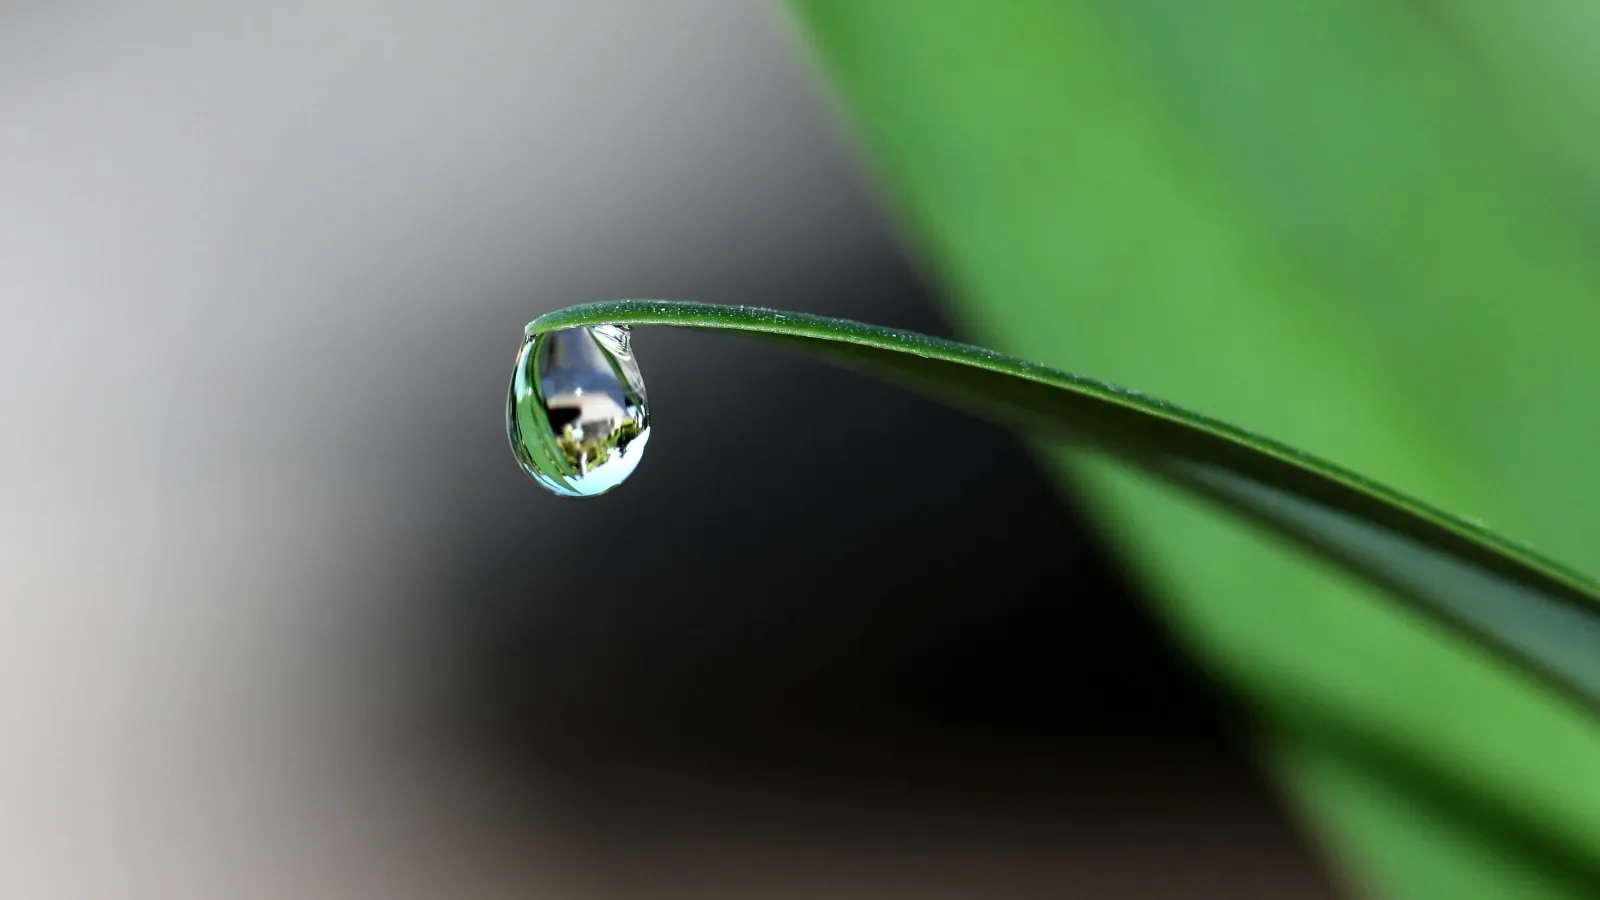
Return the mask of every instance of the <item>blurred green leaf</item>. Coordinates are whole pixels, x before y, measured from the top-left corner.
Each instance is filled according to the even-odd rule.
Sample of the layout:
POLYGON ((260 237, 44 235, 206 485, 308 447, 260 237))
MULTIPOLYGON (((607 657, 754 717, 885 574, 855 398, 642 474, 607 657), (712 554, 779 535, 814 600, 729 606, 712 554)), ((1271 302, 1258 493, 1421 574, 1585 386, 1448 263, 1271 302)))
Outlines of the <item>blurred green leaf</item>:
MULTIPOLYGON (((1572 2, 1333 0, 1165 2, 1158 0, 873 0, 796 0, 801 22, 921 248, 971 328, 986 344, 1141 387, 1341 462, 1446 508, 1470 511, 1588 569, 1599 563, 1600 483, 1591 470, 1597 428, 1588 410, 1600 384, 1590 356, 1600 333, 1600 257, 1596 257, 1597 102, 1596 14, 1572 2)), ((1580 776, 1600 759, 1600 730, 1568 703, 1346 580, 1175 494, 1091 461, 1062 460, 1114 531, 1171 624, 1211 668, 1263 708, 1275 766, 1359 884, 1404 897, 1592 896, 1600 842, 1600 783, 1580 776), (1513 840, 1467 810, 1492 810, 1537 840, 1513 840), (1397 754, 1354 753, 1373 739, 1388 742, 1397 754)))

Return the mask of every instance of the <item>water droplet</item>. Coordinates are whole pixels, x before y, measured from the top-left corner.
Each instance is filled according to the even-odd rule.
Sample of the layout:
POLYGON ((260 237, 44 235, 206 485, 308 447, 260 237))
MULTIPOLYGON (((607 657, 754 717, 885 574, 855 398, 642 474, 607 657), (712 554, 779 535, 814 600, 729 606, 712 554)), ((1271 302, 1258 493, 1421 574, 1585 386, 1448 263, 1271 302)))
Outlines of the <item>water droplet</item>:
POLYGON ((637 468, 649 436, 649 421, 644 384, 630 346, 630 329, 624 325, 604 325, 548 332, 526 339, 518 355, 508 397, 506 429, 518 463, 533 479, 560 496, 595 497, 616 487, 637 468))

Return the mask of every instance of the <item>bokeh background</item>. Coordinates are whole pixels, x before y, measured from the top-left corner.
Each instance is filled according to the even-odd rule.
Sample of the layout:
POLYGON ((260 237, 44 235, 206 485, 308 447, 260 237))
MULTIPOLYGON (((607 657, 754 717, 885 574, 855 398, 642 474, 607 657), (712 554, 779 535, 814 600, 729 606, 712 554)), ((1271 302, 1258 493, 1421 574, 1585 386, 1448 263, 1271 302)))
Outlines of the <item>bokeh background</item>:
POLYGON ((779 7, 750 0, 191 3, 17 0, 0 8, 0 591, 0 896, 11 897, 1224 897, 1327 897, 1329 878, 1253 766, 1230 709, 1142 612, 1086 524, 1007 433, 874 381, 732 339, 653 329, 636 336, 656 427, 649 457, 624 491, 590 502, 551 498, 519 473, 504 442, 502 398, 522 324, 542 311, 587 300, 644 296, 789 307, 950 334, 916 261, 905 254, 779 7))

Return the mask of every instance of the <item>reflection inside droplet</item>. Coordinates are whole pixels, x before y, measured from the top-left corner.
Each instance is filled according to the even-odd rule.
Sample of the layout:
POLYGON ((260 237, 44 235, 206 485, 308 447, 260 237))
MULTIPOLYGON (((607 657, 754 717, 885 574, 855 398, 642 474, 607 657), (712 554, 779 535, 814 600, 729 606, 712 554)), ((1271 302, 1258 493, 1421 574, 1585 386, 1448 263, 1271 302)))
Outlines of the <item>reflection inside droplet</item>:
POLYGON ((644 384, 631 350, 629 326, 602 325, 548 332, 526 339, 518 355, 508 397, 507 428, 511 445, 520 465, 531 477, 555 493, 565 496, 596 496, 613 489, 632 473, 642 456, 650 432, 644 384))

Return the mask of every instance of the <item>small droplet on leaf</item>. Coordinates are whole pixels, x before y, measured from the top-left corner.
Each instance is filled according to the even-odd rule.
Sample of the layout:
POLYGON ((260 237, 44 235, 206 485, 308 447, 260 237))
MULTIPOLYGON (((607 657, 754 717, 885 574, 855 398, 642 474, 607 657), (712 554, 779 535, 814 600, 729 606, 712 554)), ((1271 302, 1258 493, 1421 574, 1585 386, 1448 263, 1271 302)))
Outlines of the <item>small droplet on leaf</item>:
POLYGON ((558 496, 595 497, 615 488, 632 473, 640 461, 649 436, 649 420, 644 384, 632 352, 630 328, 625 325, 602 325, 547 332, 526 338, 518 355, 508 395, 507 430, 513 451, 524 472, 558 496))

